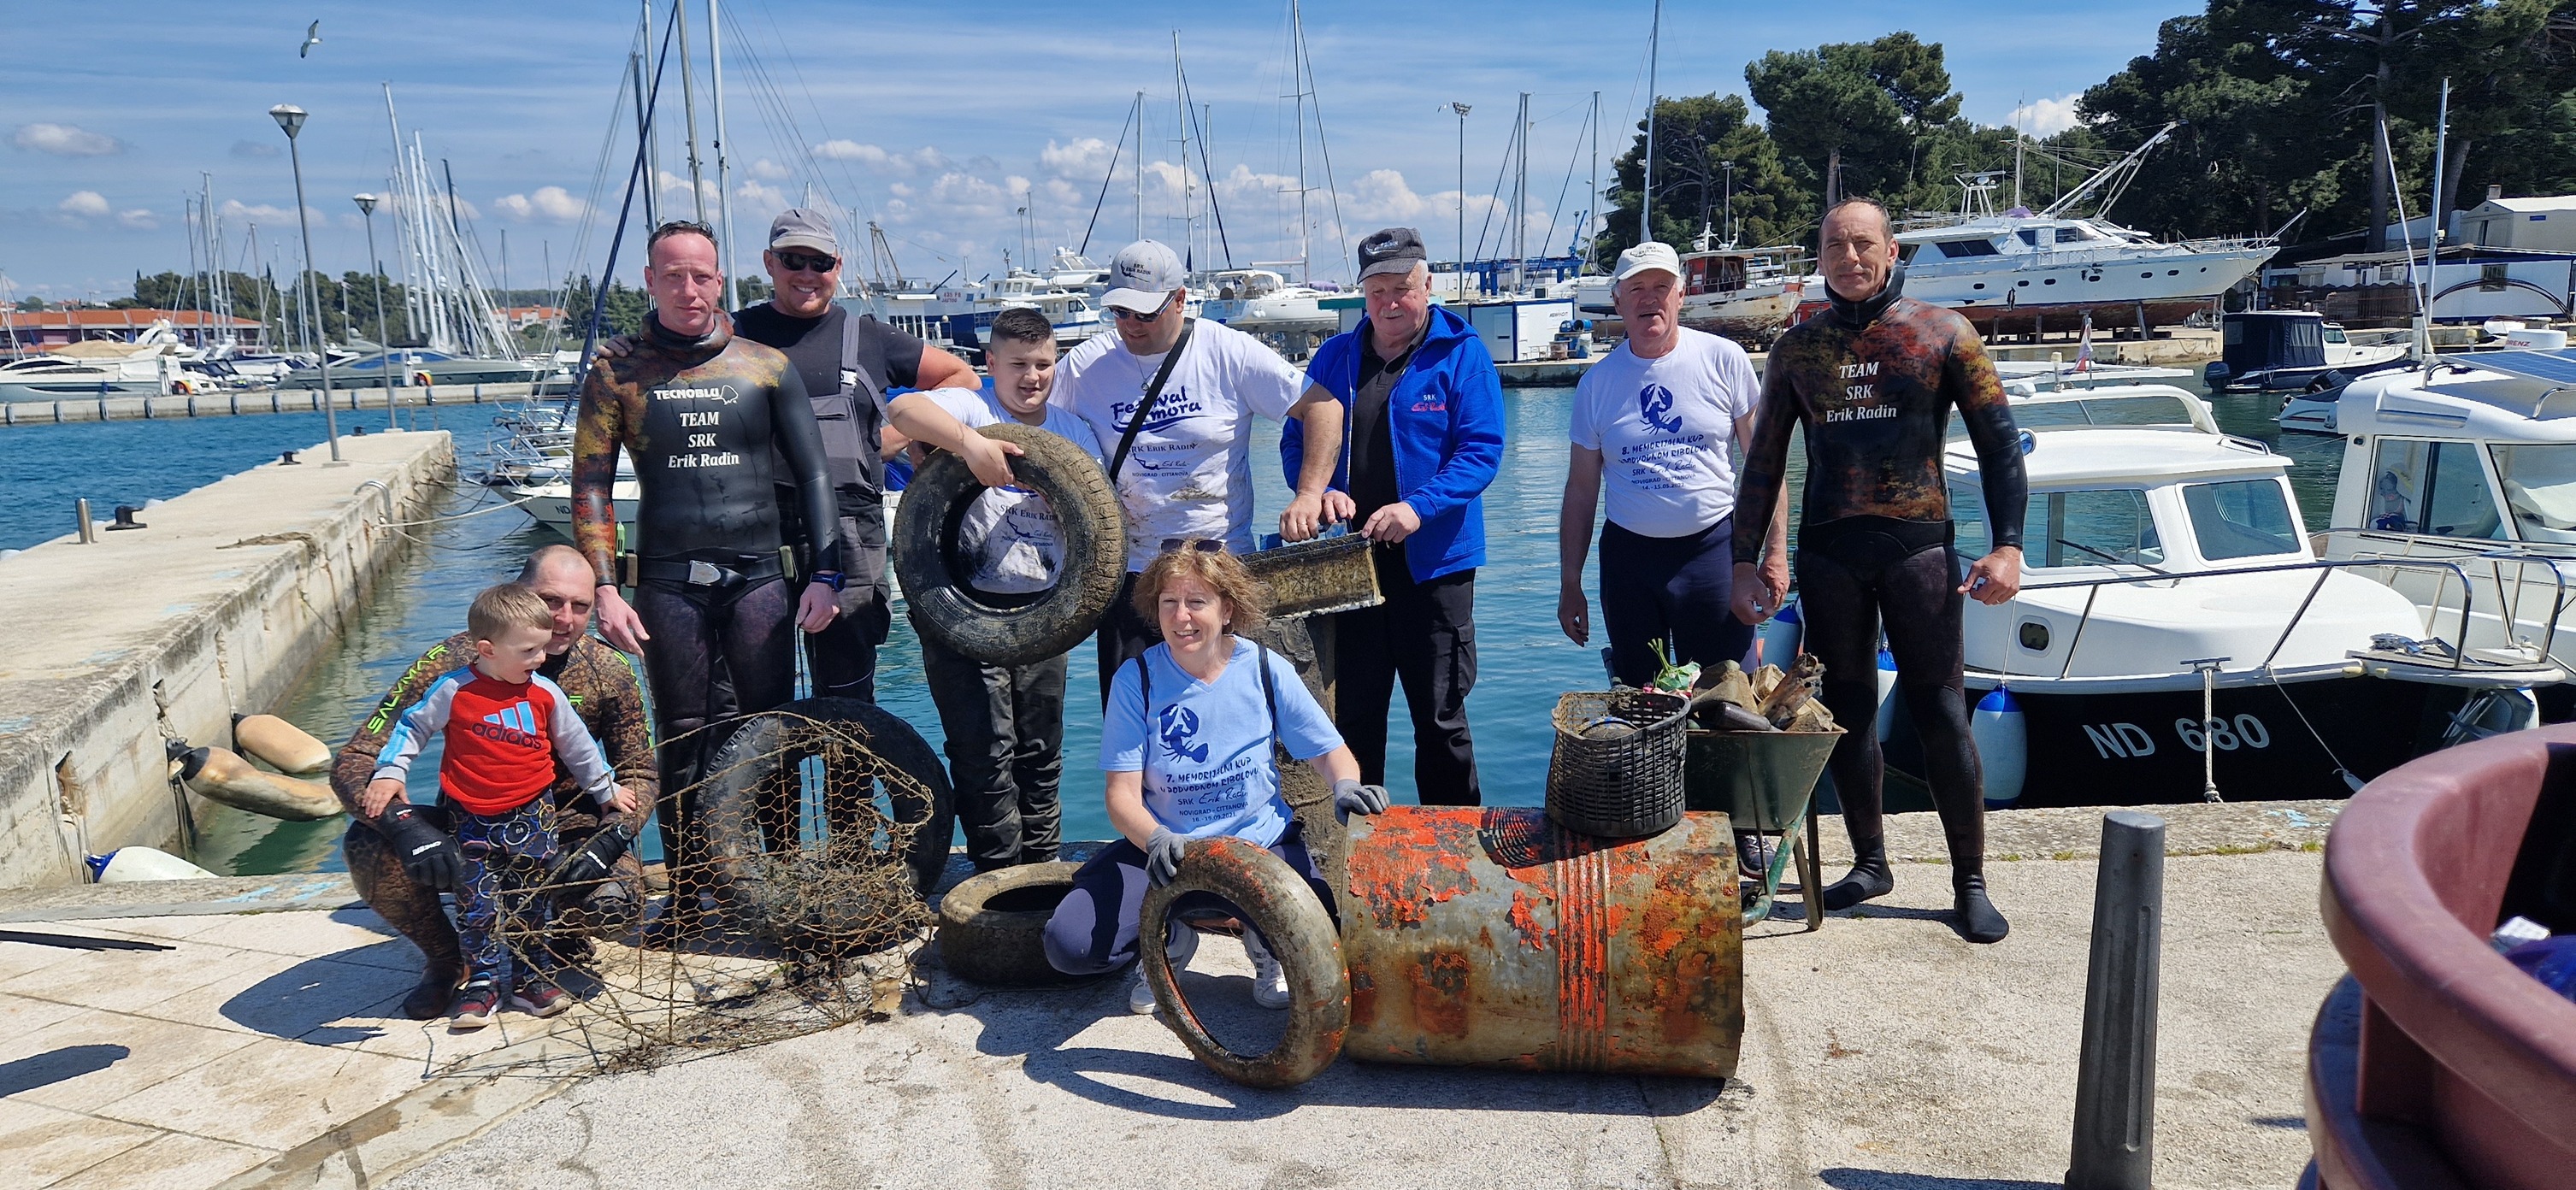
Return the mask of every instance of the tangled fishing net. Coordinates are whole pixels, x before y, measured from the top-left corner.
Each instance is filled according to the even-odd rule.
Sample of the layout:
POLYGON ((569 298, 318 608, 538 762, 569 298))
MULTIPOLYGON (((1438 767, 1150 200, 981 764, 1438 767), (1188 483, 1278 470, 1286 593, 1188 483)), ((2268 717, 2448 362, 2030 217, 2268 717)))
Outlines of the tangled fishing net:
MULTIPOLYGON (((646 1069, 865 1021, 884 1020, 899 1004, 932 916, 916 889, 921 878, 914 844, 926 830, 946 835, 948 791, 935 760, 921 772, 928 744, 890 715, 873 723, 796 713, 794 708, 744 719, 696 786, 687 789, 705 845, 667 868, 674 899, 703 892, 705 930, 676 942, 647 945, 638 927, 602 931, 576 914, 558 914, 548 926, 504 933, 519 965, 550 952, 570 962, 560 982, 582 1002, 552 1020, 505 1012, 483 1033, 449 1037, 443 1021, 430 1022, 433 1072, 561 1075, 646 1069)), ((603 881, 561 887, 563 904, 577 904, 603 881)))

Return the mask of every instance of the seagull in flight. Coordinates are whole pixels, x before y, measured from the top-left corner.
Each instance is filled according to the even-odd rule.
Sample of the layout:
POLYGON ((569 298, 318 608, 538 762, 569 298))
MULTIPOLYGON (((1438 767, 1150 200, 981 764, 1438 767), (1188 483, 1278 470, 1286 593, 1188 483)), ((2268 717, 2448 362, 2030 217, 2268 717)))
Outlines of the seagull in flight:
POLYGON ((319 23, 318 19, 311 22, 306 33, 304 42, 299 47, 299 58, 309 57, 309 50, 314 46, 320 44, 322 40, 318 35, 319 23))

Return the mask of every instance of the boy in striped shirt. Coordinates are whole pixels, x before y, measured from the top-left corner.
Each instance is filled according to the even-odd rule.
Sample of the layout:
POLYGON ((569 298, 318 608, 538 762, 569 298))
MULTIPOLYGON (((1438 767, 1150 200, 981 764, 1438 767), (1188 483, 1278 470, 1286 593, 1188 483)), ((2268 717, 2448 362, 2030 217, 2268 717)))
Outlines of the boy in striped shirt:
MULTIPOLYGON (((553 783, 558 765, 605 808, 623 813, 635 806, 561 689, 538 673, 551 632, 551 616, 542 599, 528 587, 507 583, 480 592, 467 613, 475 654, 469 665, 441 677, 404 714, 389 737, 360 808, 371 819, 405 794, 408 768, 431 735, 445 741, 439 776, 441 796, 456 805, 463 878, 456 892, 458 934, 470 970, 450 1012, 452 1031, 480 1029, 496 1014, 505 988, 515 1008, 549 1017, 569 1007, 569 997, 537 963, 515 963, 500 930, 506 914, 514 931, 535 936, 546 926, 547 902, 533 891, 555 858, 556 838, 550 801, 541 796, 553 783)), ((542 944, 530 949, 531 958, 545 954, 542 944)))

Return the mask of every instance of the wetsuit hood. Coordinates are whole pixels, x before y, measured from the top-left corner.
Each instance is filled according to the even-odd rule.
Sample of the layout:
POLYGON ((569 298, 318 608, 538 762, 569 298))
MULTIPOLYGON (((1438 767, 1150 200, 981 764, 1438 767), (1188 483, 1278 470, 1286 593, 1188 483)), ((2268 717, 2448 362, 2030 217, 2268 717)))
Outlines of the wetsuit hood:
POLYGON ((1905 265, 1901 260, 1892 265, 1886 282, 1876 295, 1862 300, 1849 299, 1832 288, 1830 281, 1826 285, 1831 309, 1837 324, 1848 329, 1861 329, 1876 321, 1886 308, 1902 297, 1905 265))
POLYGON ((730 315, 718 310, 708 332, 701 336, 684 336, 667 328, 660 320, 658 310, 648 312, 644 325, 647 338, 657 346, 682 351, 721 352, 734 335, 730 315))

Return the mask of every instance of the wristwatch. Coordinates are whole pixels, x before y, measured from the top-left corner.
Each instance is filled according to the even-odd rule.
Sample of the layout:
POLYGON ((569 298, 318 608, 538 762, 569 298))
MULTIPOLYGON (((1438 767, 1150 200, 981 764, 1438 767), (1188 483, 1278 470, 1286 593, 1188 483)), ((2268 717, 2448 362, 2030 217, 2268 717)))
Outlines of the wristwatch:
POLYGON ((847 579, 842 571, 816 571, 809 576, 809 581, 826 585, 836 593, 844 591, 847 579))

